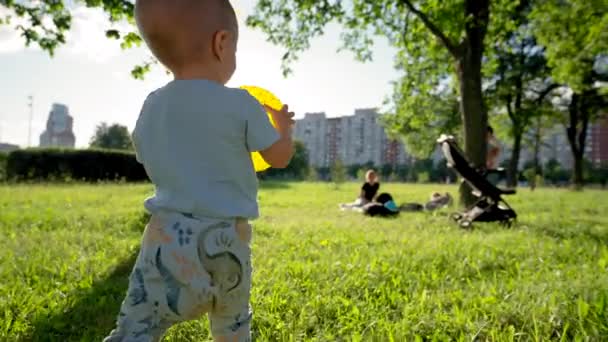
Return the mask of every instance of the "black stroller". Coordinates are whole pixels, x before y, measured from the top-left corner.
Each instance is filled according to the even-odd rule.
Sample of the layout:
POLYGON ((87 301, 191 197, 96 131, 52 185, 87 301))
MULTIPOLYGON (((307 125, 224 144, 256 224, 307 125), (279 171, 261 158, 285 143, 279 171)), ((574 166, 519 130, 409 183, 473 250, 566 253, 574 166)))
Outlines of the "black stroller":
POLYGON ((467 161, 463 152, 458 146, 453 136, 442 135, 437 141, 440 145, 447 162, 448 167, 452 168, 461 175, 464 179, 473 189, 473 193, 477 198, 477 202, 465 211, 460 213, 453 213, 452 218, 463 228, 470 228, 473 222, 499 222, 509 228, 516 219, 517 214, 501 196, 515 194, 515 190, 511 189, 501 189, 496 187, 486 179, 488 171, 477 172, 467 161))

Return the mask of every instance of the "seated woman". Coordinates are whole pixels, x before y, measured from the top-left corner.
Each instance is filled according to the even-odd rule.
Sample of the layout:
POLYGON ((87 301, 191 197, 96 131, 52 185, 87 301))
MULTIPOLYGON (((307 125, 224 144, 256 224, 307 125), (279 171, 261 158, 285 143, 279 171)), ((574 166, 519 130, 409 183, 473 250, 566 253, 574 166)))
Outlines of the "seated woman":
POLYGON ((340 208, 344 210, 347 209, 355 209, 362 208, 364 205, 373 201, 377 194, 380 186, 377 175, 374 170, 369 170, 366 172, 365 179, 366 181, 361 188, 359 196, 353 203, 344 203, 340 204, 340 208))
POLYGON ((377 197, 375 201, 367 204, 362 208, 363 214, 369 216, 390 217, 397 216, 400 210, 399 209, 394 201, 393 197, 388 193, 382 193, 377 197))

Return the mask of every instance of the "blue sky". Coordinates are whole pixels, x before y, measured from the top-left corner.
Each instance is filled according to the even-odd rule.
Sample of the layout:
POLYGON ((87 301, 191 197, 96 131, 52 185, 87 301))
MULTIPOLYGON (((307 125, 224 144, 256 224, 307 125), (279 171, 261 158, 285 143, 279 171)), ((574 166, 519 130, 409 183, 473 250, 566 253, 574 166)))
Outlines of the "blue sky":
MULTIPOLYGON (((0 26, 0 141, 27 146, 29 110, 27 96, 34 95, 34 112, 32 130, 32 145, 37 145, 39 135, 44 129, 52 102, 64 103, 69 106, 71 115, 75 118, 74 127, 77 147, 87 146, 96 125, 102 121, 123 124, 132 129, 142 102, 148 93, 171 79, 159 66, 142 81, 131 79, 129 72, 134 65, 146 59, 149 54, 145 48, 122 51, 117 42, 106 39, 103 32, 109 27, 102 10, 79 7, 74 10, 73 27, 69 34, 68 44, 59 49, 53 59, 36 47, 26 48, 16 32, 10 26, 0 26)), ((237 71, 228 86, 237 86, 245 84, 262 86, 272 91, 301 118, 306 112, 324 111, 330 116, 351 115, 355 108, 378 107, 391 91, 390 81, 396 78, 393 63, 394 52, 383 39, 379 39, 374 51, 374 61, 363 64, 355 61, 351 52, 338 52, 340 28, 331 25, 323 37, 313 41, 311 49, 301 55, 300 60, 293 66, 294 73, 286 79, 281 75, 280 58, 284 50, 267 42, 263 33, 249 29, 243 23, 244 19, 253 9, 256 0, 233 0, 241 22, 241 28, 237 59, 237 71)), ((0 5, 0 16, 4 9, 0 5)))

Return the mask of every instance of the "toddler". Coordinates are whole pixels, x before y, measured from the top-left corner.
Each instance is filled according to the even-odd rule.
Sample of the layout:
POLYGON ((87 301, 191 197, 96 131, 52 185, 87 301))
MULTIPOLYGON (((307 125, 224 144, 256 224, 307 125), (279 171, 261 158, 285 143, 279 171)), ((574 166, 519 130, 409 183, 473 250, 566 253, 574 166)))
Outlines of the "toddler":
POLYGON ((135 17, 140 33, 156 58, 172 72, 175 79, 149 95, 143 105, 133 135, 137 160, 142 163, 155 186, 155 194, 144 201, 144 206, 152 214, 143 234, 140 251, 129 279, 128 291, 120 309, 116 327, 104 341, 159 341, 168 328, 177 323, 198 318, 208 313, 214 341, 250 341, 251 312, 249 304, 252 271, 250 245, 252 231, 249 221, 258 217, 257 180, 250 153, 257 150, 272 167, 286 167, 293 154, 291 134, 293 115, 285 106, 279 111, 268 108, 276 124, 276 130, 271 124, 263 107, 244 90, 225 87, 235 70, 238 27, 235 13, 228 0, 136 0, 135 17))

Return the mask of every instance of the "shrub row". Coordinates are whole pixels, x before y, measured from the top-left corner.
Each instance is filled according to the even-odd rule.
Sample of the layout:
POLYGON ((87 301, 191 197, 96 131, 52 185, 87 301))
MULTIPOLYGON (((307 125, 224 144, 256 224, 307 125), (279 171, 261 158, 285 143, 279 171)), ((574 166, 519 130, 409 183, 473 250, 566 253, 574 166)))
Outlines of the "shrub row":
POLYGON ((8 157, 8 154, 4 152, 0 152, 0 181, 4 181, 6 178, 6 161, 8 157))
POLYGON ((70 180, 91 182, 122 180, 132 182, 149 180, 142 165, 137 162, 134 153, 122 151, 89 149, 26 149, 11 152, 6 158, 6 179, 17 181, 59 181, 70 180))

